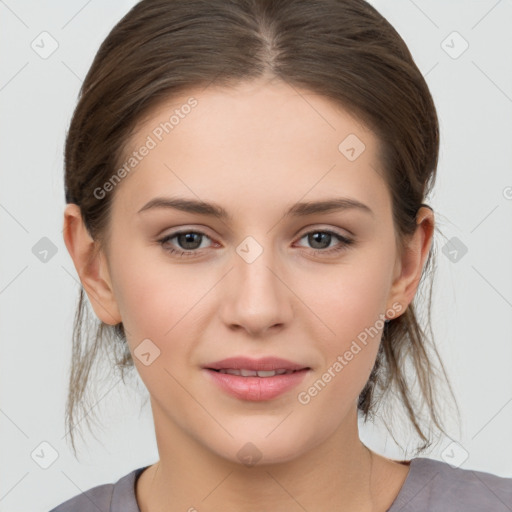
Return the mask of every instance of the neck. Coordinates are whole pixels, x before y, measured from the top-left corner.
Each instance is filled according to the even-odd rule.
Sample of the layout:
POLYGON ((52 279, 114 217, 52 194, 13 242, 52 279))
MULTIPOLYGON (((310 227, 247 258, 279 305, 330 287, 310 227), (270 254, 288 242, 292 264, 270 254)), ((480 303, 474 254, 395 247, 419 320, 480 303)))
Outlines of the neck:
POLYGON ((400 480, 390 480, 390 465, 400 465, 373 453, 359 440, 356 409, 332 436, 319 445, 288 461, 249 466, 221 457, 184 432, 174 423, 160 415, 161 411, 153 407, 160 461, 143 472, 137 483, 137 498, 141 512, 166 512, 195 510, 254 511, 269 509, 276 511, 305 510, 312 512, 340 507, 340 510, 363 511, 386 510, 398 492, 409 468, 402 466, 400 480))

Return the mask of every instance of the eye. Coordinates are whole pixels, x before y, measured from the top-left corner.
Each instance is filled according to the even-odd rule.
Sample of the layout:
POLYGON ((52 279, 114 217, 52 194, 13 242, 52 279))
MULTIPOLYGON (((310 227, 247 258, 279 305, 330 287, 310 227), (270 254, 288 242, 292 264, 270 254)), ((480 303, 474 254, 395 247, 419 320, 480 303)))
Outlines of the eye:
POLYGON ((174 233, 166 236, 158 241, 166 252, 180 256, 196 256, 195 252, 200 252, 196 249, 201 249, 203 238, 211 239, 206 234, 198 231, 187 230, 174 233), (177 239, 177 244, 183 248, 181 249, 176 249, 172 247, 166 247, 164 246, 174 239, 177 239))
MULTIPOLYGON (((166 236, 158 241, 165 251, 174 255, 188 257, 193 257, 202 254, 200 250, 205 248, 202 243, 205 239, 212 240, 209 236, 200 231, 184 230, 166 236), (173 239, 176 239, 177 249, 169 245, 173 239)), ((303 234, 300 240, 306 238, 308 243, 312 245, 312 252, 316 254, 329 255, 345 250, 355 241, 331 230, 316 230, 303 234), (333 247, 329 247, 333 241, 338 241, 338 244, 333 247)))
POLYGON ((300 240, 306 238, 308 243, 312 245, 314 254, 330 255, 347 249, 350 245, 354 243, 354 240, 346 237, 336 232, 329 230, 316 230, 303 234, 300 240), (338 240, 338 244, 333 247, 329 247, 331 242, 338 240))

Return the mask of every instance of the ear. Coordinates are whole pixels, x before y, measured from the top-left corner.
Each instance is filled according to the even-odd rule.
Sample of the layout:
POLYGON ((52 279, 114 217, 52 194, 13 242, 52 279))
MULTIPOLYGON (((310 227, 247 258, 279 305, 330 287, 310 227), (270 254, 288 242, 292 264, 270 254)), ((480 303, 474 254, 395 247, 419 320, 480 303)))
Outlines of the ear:
POLYGON ((68 251, 73 261, 79 277, 94 310, 99 319, 107 324, 114 325, 122 321, 112 287, 106 259, 104 253, 98 249, 98 245, 91 237, 83 222, 79 206, 75 204, 68 204, 65 209, 64 216, 63 238, 68 251))
POLYGON ((430 250, 432 242, 434 230, 434 213, 430 208, 423 206, 418 211, 416 218, 417 227, 415 233, 408 239, 402 255, 398 257, 397 264, 395 267, 399 271, 395 274, 394 279, 388 300, 388 308, 391 308, 392 303, 399 302, 402 306, 403 313, 412 301, 416 293, 421 277, 422 271, 430 250))

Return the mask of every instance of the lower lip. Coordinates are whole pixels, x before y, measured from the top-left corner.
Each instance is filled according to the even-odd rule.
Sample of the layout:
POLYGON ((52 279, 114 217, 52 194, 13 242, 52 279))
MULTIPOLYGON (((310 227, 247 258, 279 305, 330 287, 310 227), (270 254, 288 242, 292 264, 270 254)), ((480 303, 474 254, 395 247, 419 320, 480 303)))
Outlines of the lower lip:
POLYGON ((204 369, 221 389, 229 394, 243 400, 258 401, 270 400, 279 396, 295 387, 302 381, 309 370, 305 369, 288 374, 277 375, 270 377, 245 377, 223 373, 208 369, 204 369))

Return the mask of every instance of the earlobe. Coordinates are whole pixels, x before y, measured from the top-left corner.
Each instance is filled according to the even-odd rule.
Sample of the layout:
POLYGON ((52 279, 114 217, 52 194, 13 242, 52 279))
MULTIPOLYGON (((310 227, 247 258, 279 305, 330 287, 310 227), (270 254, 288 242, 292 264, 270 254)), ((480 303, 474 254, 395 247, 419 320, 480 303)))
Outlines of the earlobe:
POLYGON ((392 302, 400 302, 403 312, 407 307, 412 301, 418 288, 422 273, 425 264, 432 244, 434 229, 434 213, 429 207, 421 207, 418 212, 416 219, 417 227, 415 232, 408 241, 400 262, 401 271, 398 277, 396 277, 393 283, 391 293, 392 302))
POLYGON ((65 244, 94 311, 101 321, 111 326, 122 322, 112 286, 106 260, 103 252, 99 251, 97 244, 91 237, 83 222, 79 206, 75 204, 67 204, 65 210, 64 215, 63 236, 65 244))

